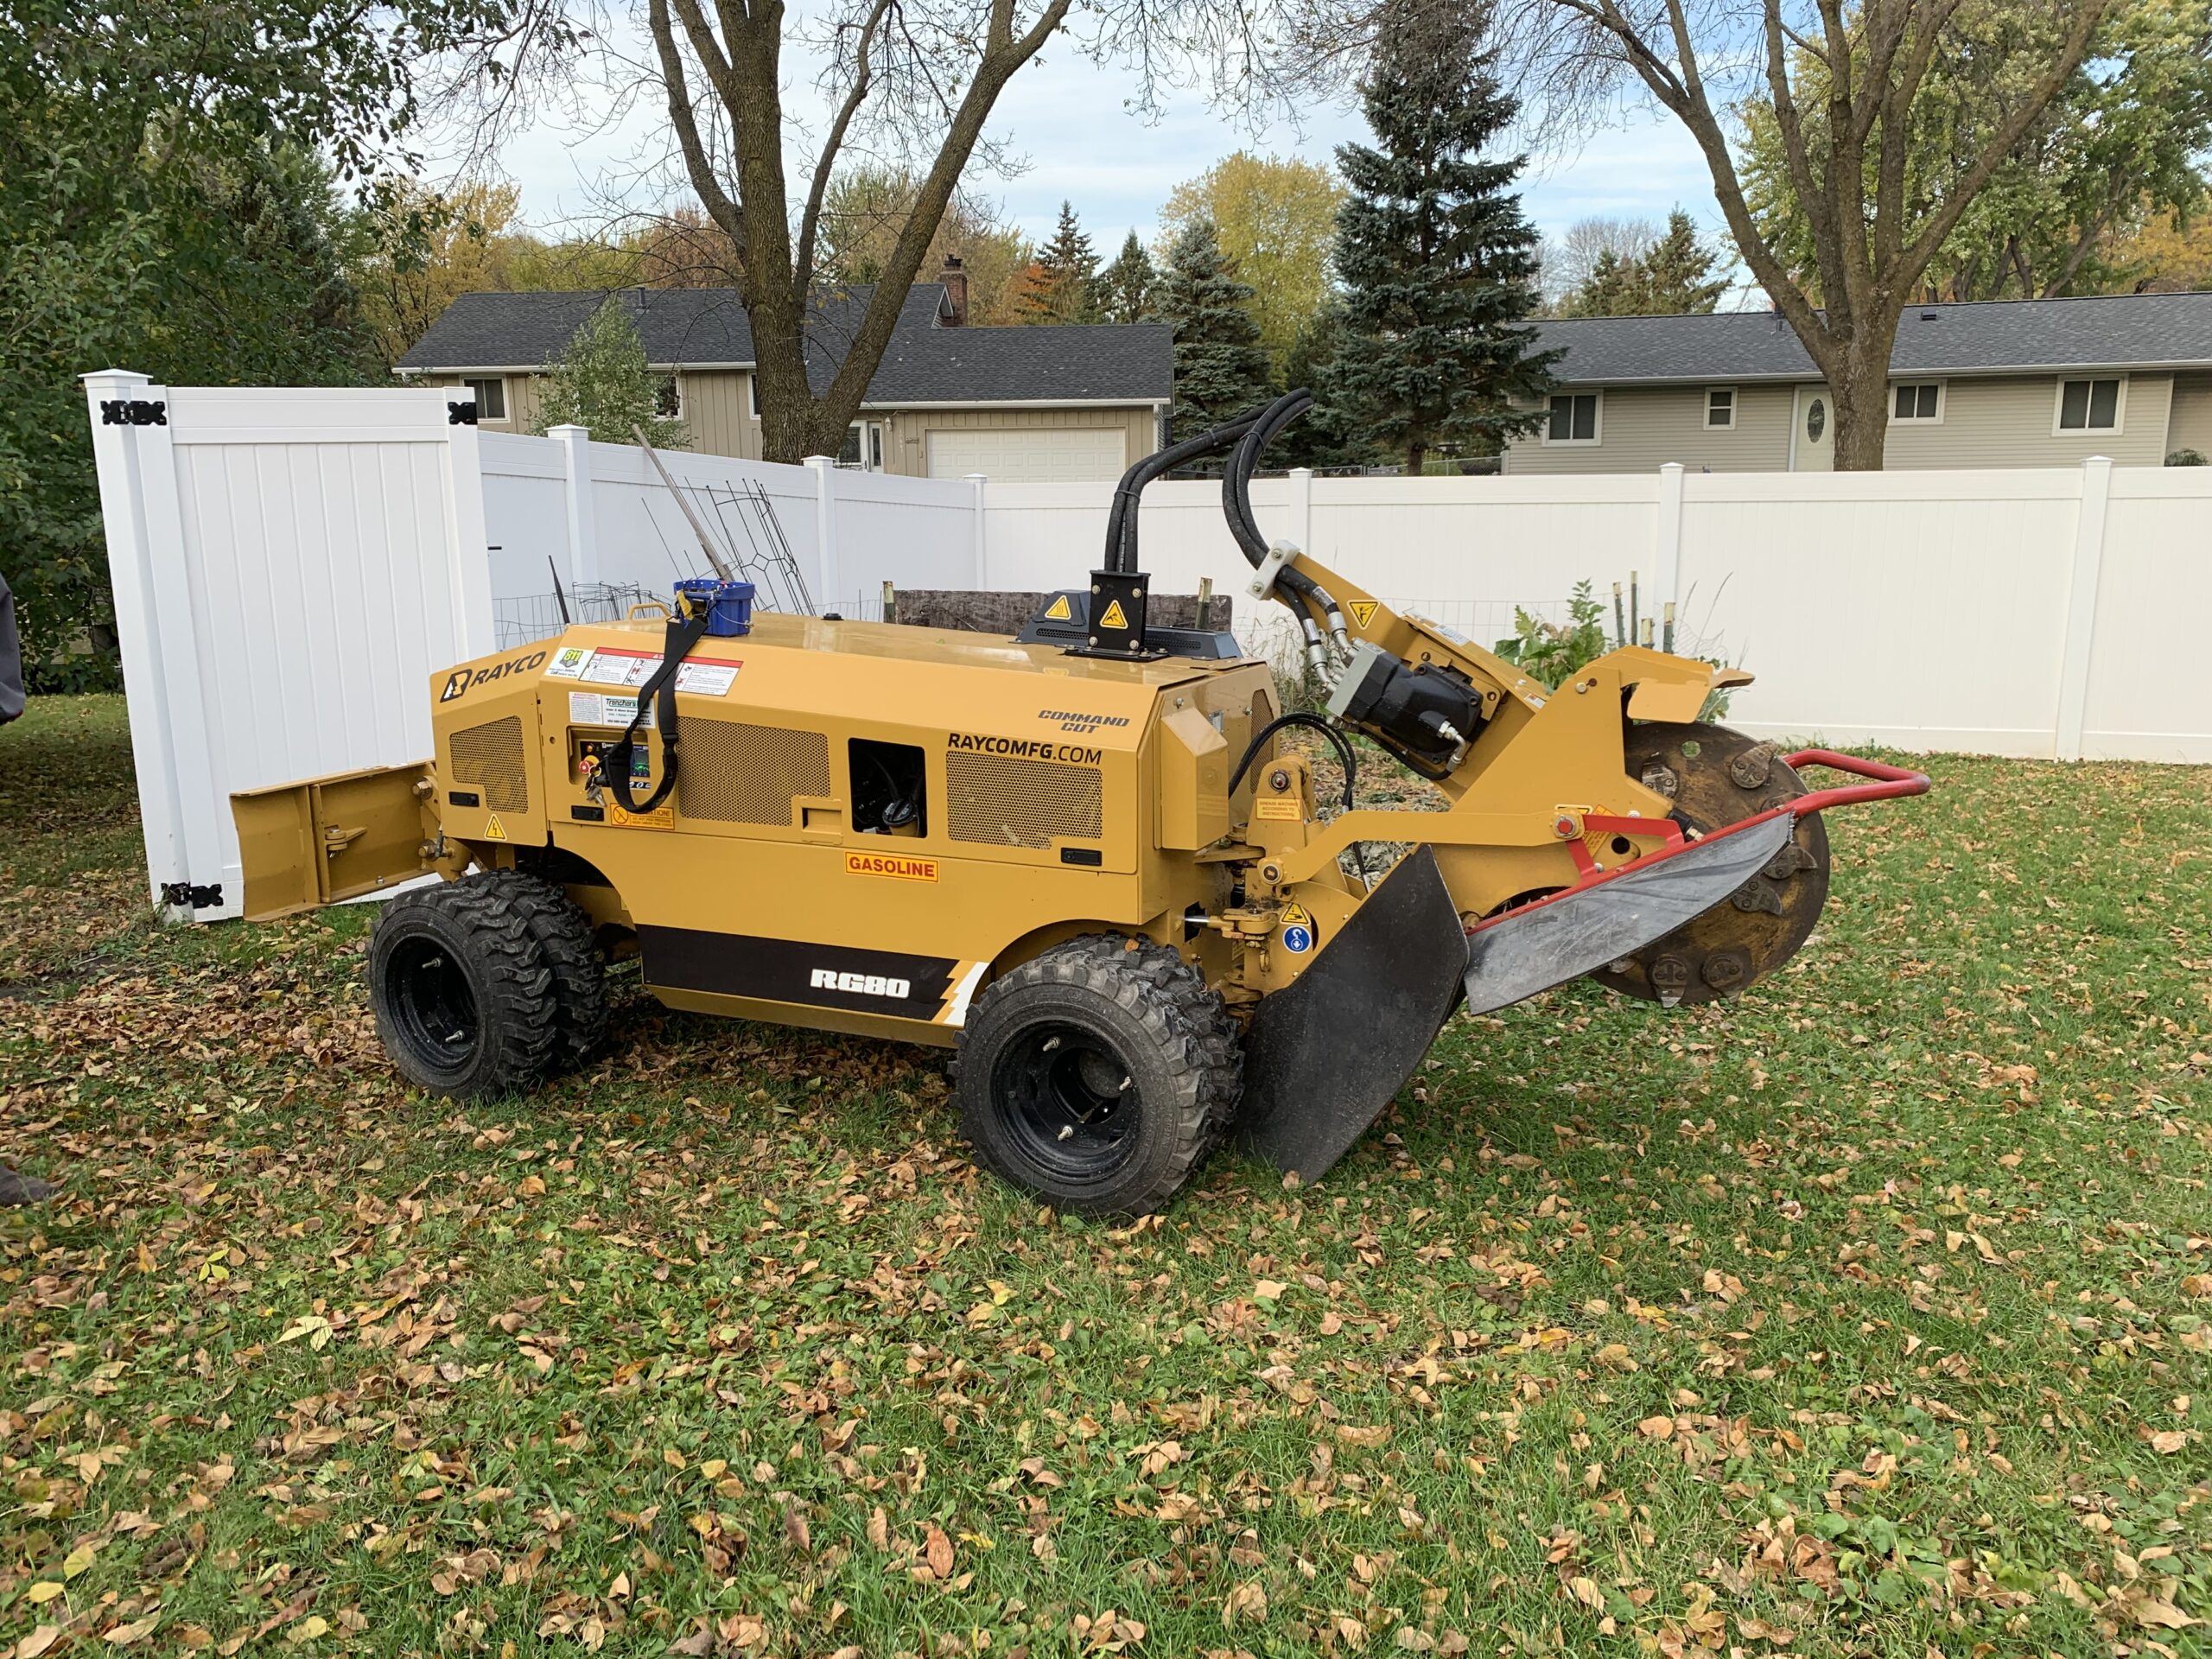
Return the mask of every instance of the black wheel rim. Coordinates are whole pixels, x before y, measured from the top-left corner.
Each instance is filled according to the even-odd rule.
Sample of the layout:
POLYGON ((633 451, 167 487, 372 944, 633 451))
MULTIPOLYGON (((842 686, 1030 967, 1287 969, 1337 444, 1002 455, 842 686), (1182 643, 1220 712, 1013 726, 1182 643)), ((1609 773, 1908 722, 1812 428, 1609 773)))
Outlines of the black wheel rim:
POLYGON ((463 969, 449 950, 432 938, 420 938, 405 940, 393 950, 386 967, 387 1001, 398 1026, 401 1039, 420 1059, 441 1071, 453 1071, 466 1065, 480 1036, 481 1022, 474 991, 463 969))
POLYGON ((1046 1022, 1027 1028, 1005 1046, 995 1074, 994 1100, 1001 1122, 1024 1157, 1055 1183, 1073 1186, 1094 1185, 1119 1171, 1135 1154, 1141 1127, 1141 1105, 1130 1068, 1108 1041, 1094 1031, 1067 1022, 1046 1022))

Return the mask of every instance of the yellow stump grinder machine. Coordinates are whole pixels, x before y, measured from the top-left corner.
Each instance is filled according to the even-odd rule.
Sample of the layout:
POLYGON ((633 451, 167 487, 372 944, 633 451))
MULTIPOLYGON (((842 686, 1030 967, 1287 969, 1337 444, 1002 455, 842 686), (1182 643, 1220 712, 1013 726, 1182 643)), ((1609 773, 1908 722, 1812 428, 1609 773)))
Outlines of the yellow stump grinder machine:
POLYGON ((586 1057, 605 1032, 605 962, 637 956, 645 988, 667 1007, 954 1047, 961 1128, 983 1165, 1052 1205, 1082 1213, 1141 1213, 1166 1202, 1224 1140, 1312 1180, 1339 1158, 1397 1093, 1456 1006, 1486 1014, 1585 974, 1620 993, 1678 1006, 1734 994, 1783 964, 1814 929, 1829 881, 1822 809, 1927 789, 1924 776, 1821 750, 1791 753, 1697 719, 1710 693, 1750 677, 1640 646, 1615 650, 1549 689, 1440 625, 1393 609, 1255 525, 1248 483, 1265 445, 1312 400, 1299 392, 1131 467, 1113 495, 1102 569, 1049 600, 1014 639, 779 613, 750 618, 744 584, 684 582, 666 613, 566 632, 432 677, 434 760, 236 796, 250 915, 274 916, 440 874, 387 903, 367 955, 375 1018, 397 1070, 427 1091, 469 1097, 526 1090, 586 1057), (1288 607, 1329 713, 1284 712, 1274 673, 1224 632, 1148 625, 1137 510, 1146 484, 1182 463, 1225 452, 1222 499, 1230 530, 1255 569, 1250 594, 1288 607), (1439 788, 1446 810, 1376 810, 1356 803, 1354 734, 1439 788), (1325 817, 1307 761, 1281 741, 1296 726, 1317 729, 1343 761, 1342 810, 1325 817), (1363 844, 1411 848, 1376 879, 1363 874, 1363 844), (1809 792, 1799 770, 1813 764, 1866 781, 1809 792))

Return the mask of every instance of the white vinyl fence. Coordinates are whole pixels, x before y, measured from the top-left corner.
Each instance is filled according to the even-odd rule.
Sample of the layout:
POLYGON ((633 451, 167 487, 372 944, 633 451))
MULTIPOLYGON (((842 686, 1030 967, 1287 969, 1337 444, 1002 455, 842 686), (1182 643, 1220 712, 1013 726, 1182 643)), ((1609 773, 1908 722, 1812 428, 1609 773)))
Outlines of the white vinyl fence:
MULTIPOLYGON (((1760 734, 2046 758, 2212 762, 2212 696, 2194 661, 2212 604, 2212 469, 2120 468, 2096 460, 2067 469, 1821 475, 1797 474, 1317 480, 1302 472, 1253 486, 1262 531, 1292 541, 1381 597, 1488 644, 1510 632, 1516 605, 1556 618, 1575 582, 1590 578, 1610 610, 1611 584, 1637 572, 1647 615, 1678 602, 1678 649, 1734 661, 1759 677, 1732 705, 1730 722, 1760 734)), ((435 670, 559 627, 556 586, 575 612, 603 615, 707 567, 682 510, 642 452, 568 427, 536 439, 454 423, 446 391, 164 388, 111 371, 86 377, 153 890, 181 918, 236 915, 242 886, 228 795, 296 778, 416 760, 429 753, 428 683, 435 670)), ((917 479, 672 453, 663 461, 687 502, 776 607, 874 616, 881 587, 1038 589, 1079 584, 1099 558, 1111 486, 917 479)), ((1277 613, 1243 599, 1246 569, 1222 522, 1217 482, 1153 485, 1141 518, 1141 558, 1161 592, 1192 592, 1202 576, 1238 598, 1238 631, 1261 651, 1279 639, 1277 613)))

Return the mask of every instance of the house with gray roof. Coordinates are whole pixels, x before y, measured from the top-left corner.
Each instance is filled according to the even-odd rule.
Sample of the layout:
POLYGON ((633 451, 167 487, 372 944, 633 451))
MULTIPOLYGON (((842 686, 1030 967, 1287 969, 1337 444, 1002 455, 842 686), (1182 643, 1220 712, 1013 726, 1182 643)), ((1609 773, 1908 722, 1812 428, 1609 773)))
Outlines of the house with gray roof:
MULTIPOLYGON (((1885 465, 1888 469, 2046 467, 2075 464, 2093 454, 2143 467, 2212 455, 2212 292, 1921 305, 1905 310, 1892 352, 1885 465)), ((1834 439, 1831 396, 1796 334, 1777 313, 1748 311, 1696 315, 1551 320, 1541 325, 1542 346, 1564 350, 1542 428, 1510 445, 1503 466, 1508 474, 1646 472, 1671 461, 1699 471, 1829 470, 1834 439)))
MULTIPOLYGON (((1173 386, 1172 334, 1160 324, 979 327, 968 324, 965 273, 953 258, 938 281, 912 287, 840 460, 847 466, 911 475, 958 477, 979 472, 1004 481, 1109 480, 1160 446, 1173 386)), ((419 384, 469 388, 485 429, 528 431, 536 420, 543 370, 610 295, 596 291, 461 295, 401 359, 396 372, 419 384)), ((683 420, 697 452, 760 459, 761 432, 749 318, 735 289, 621 289, 611 296, 630 310, 662 387, 662 411, 683 420)), ((830 382, 872 293, 858 286, 826 290, 815 302, 808 330, 809 375, 818 390, 830 382)))

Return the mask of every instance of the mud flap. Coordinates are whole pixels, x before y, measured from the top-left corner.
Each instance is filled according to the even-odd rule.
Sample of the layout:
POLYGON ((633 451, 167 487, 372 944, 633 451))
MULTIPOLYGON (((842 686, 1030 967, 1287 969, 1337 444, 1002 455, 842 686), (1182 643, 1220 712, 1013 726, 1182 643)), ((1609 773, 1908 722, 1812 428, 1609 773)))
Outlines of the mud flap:
POLYGON ((1306 1181, 1318 1179, 1356 1141, 1411 1076, 1458 999, 1466 958, 1466 936, 1431 849, 1422 846, 1402 860, 1293 984, 1263 999, 1253 1016, 1247 1043, 1246 1085, 1235 1132, 1242 1147, 1306 1181))
POLYGON ((1609 964, 1658 940, 1731 896, 1761 871, 1791 838, 1796 821, 1787 811, 1630 868, 1619 875, 1498 917, 1469 935, 1465 987, 1471 1013, 1487 1014, 1609 964))

